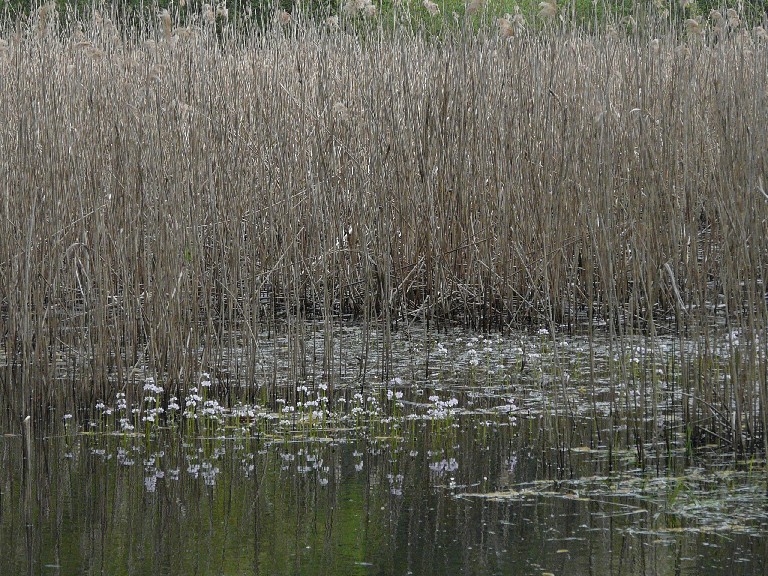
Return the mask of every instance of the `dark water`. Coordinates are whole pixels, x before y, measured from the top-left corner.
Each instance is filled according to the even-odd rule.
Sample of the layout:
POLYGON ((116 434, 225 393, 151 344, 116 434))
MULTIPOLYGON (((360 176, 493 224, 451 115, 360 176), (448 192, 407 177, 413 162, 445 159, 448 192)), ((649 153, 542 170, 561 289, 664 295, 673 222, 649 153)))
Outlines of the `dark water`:
POLYGON ((35 440, 27 471, 21 435, 0 437, 0 574, 326 574, 330 575, 417 574, 764 575, 768 567, 765 479, 763 468, 698 466, 679 458, 666 461, 662 469, 639 470, 631 449, 613 454, 580 445, 582 438, 571 437, 572 450, 552 448, 550 428, 564 424, 539 417, 486 420, 476 413, 445 422, 412 421, 399 437, 339 430, 320 436, 283 434, 279 436, 243 437, 235 430, 220 430, 215 439, 187 436, 177 430, 145 435, 88 434, 73 428, 35 440))
MULTIPOLYGON (((428 336, 392 340, 394 376, 360 382, 351 345, 334 352, 340 375, 334 387, 310 370, 305 385, 272 391, 242 387, 249 394, 215 397, 216 380, 204 372, 183 399, 166 398, 155 374, 145 374, 111 397, 70 415, 52 407, 45 422, 32 422, 28 435, 15 408, 6 408, 0 416, 0 576, 21 574, 348 575, 686 575, 768 575, 768 503, 765 461, 732 454, 727 441, 715 446, 687 435, 680 415, 690 397, 680 389, 680 364, 669 360, 680 347, 675 340, 633 344, 622 351, 622 369, 613 372, 616 350, 572 339, 555 348, 544 334, 485 338, 428 336)), ((282 370, 275 351, 264 355, 264 380, 282 370)), ((351 329, 339 336, 355 343, 361 334, 351 329)), ((227 359, 236 365, 242 355, 235 351, 227 359)))

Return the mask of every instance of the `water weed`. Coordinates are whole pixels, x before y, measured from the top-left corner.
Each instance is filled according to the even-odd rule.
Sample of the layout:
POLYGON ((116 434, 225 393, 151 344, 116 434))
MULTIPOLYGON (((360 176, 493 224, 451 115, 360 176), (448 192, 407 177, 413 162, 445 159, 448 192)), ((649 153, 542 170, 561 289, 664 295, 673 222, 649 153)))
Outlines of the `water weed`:
MULTIPOLYGON (((264 430, 324 430, 334 425, 335 403, 386 432, 386 419, 405 408, 382 396, 380 384, 399 377, 425 390, 434 378, 423 358, 455 347, 440 335, 456 325, 483 333, 541 332, 514 358, 478 339, 441 368, 444 374, 467 369, 469 386, 488 386, 519 371, 558 389, 557 406, 572 412, 572 372, 561 362, 563 335, 587 334, 585 365, 577 371, 597 379, 593 350, 605 338, 610 385, 590 402, 596 413, 633 407, 644 439, 655 438, 663 385, 650 357, 633 364, 628 353, 637 337, 656 347, 663 335, 679 335, 675 406, 684 406, 681 418, 699 428, 691 439, 722 438, 742 450, 765 449, 768 394, 762 331, 766 323, 766 164, 756 151, 768 149, 765 31, 732 6, 703 14, 693 5, 671 7, 681 18, 663 20, 660 6, 590 29, 572 25, 567 3, 537 2, 540 14, 514 10, 493 16, 477 2, 466 5, 476 24, 429 34, 415 26, 384 26, 370 2, 353 2, 318 23, 297 11, 272 13, 266 26, 251 30, 222 4, 206 4, 193 14, 168 6, 137 26, 119 12, 101 9, 75 20, 46 3, 26 21, 0 23, 0 166, 5 178, 0 243, 0 347, 7 374, 0 383, 3 401, 11 412, 43 421, 50 410, 80 415, 103 403, 95 426, 147 435, 160 423, 211 437, 221 433, 237 404, 264 430), (558 367, 542 367, 542 355, 558 367)), ((455 19, 437 4, 422 2, 425 21, 455 19)))

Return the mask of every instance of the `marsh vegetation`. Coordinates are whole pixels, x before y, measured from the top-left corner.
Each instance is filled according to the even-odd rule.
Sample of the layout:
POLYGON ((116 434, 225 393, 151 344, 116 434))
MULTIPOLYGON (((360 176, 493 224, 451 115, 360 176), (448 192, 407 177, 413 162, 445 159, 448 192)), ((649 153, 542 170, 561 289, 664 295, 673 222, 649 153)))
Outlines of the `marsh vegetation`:
MULTIPOLYGON (((145 19, 103 9, 66 13, 47 3, 27 17, 0 23, 0 421, 11 436, 2 443, 5 463, 25 453, 24 481, 9 475, 4 484, 41 504, 29 479, 44 481, 46 466, 31 456, 53 438, 74 463, 110 454, 120 464, 133 449, 145 460, 144 493, 190 465, 189 482, 204 482, 222 454, 250 455, 271 470, 295 444, 313 453, 362 441, 367 450, 394 450, 373 483, 408 497, 409 475, 385 470, 407 453, 439 455, 443 472, 465 459, 467 478, 413 483, 426 491, 445 488, 447 506, 508 506, 511 500, 567 494, 599 500, 629 484, 641 515, 653 513, 640 530, 654 536, 680 528, 741 534, 748 542, 766 526, 760 513, 739 517, 725 530, 728 506, 697 525, 695 504, 683 518, 675 507, 659 521, 661 503, 701 497, 720 469, 754 505, 756 470, 764 469, 768 398, 766 321, 768 93, 768 38, 756 12, 747 16, 725 5, 706 11, 694 4, 647 5, 584 23, 573 6, 542 2, 535 11, 496 12, 474 1, 454 16, 438 3, 380 8, 369 2, 350 2, 324 15, 276 9, 257 21, 212 5, 164 9, 145 19), (516 476, 509 469, 513 441, 541 460, 516 476), (692 466, 702 474, 647 489, 647 474, 677 478, 692 466), (206 469, 194 468, 187 446, 209 456, 206 469), (498 447, 498 457, 483 460, 482 442, 498 447), (165 449, 175 463, 151 469, 165 449), (608 488, 594 478, 622 479, 608 488)), ((304 462, 318 488, 335 485, 333 469, 304 462)), ((253 471, 245 457, 228 463, 232 490, 253 471)), ((643 573, 644 555, 629 573, 643 573)))

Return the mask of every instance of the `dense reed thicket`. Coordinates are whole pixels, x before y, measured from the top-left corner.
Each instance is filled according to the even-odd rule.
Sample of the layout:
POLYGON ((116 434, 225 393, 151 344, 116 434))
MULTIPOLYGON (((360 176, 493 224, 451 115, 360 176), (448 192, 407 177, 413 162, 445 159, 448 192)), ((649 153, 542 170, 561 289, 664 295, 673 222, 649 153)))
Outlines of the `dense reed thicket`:
MULTIPOLYGON (((688 23, 686 31, 624 23, 593 34, 544 24, 534 33, 515 15, 474 32, 434 36, 342 20, 304 26, 278 13, 273 29, 258 35, 201 23, 177 29, 167 13, 138 33, 101 14, 63 30, 44 12, 26 26, 6 24, 0 47, 0 271, 0 336, 8 370, 2 388, 6 406, 32 407, 67 398, 105 398, 140 374, 154 373, 167 389, 182 390, 202 367, 225 366, 233 352, 246 359, 267 330, 288 331, 290 380, 300 381, 307 318, 320 323, 326 351, 333 349, 334 322, 355 319, 388 331, 400 322, 461 323, 481 330, 540 324, 555 332, 581 324, 592 330, 602 322, 608 335, 655 334, 661 324, 705 341, 713 326, 738 327, 753 346, 745 368, 735 365, 733 379, 749 376, 747 408, 759 424, 766 401, 764 340, 768 201, 768 44, 762 28, 748 30, 736 20, 716 30, 727 14, 688 23)), ((710 390, 702 406, 713 408, 733 398, 731 380, 714 382, 698 355, 685 370, 710 390)), ((251 384, 256 369, 247 363, 237 377, 251 384)))

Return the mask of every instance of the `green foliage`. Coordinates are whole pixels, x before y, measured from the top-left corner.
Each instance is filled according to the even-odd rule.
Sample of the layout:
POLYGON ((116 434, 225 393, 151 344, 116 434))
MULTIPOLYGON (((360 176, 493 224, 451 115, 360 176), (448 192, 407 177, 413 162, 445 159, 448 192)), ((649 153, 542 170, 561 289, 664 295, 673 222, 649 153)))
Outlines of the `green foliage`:
MULTIPOLYGON (((655 0, 649 3, 632 0, 558 0, 556 22, 568 22, 572 25, 591 30, 607 23, 626 22, 629 17, 637 21, 650 14, 681 23, 687 18, 706 17, 713 10, 737 9, 744 22, 751 26, 764 22, 768 8, 768 0, 751 0, 744 2, 733 0, 655 0)), ((548 20, 541 16, 541 0, 485 0, 478 11, 468 11, 469 0, 435 0, 432 8, 422 0, 373 0, 378 16, 385 22, 439 35, 450 29, 478 28, 481 22, 493 22, 507 14, 519 12, 533 28, 544 24, 548 20)), ((222 0, 208 0, 208 4, 215 8, 226 8, 229 22, 238 25, 264 27, 273 21, 276 12, 282 10, 295 17, 301 12, 301 17, 313 20, 322 20, 335 15, 344 16, 346 0, 222 0)), ((199 17, 206 2, 202 0, 125 0, 121 2, 104 4, 102 10, 113 10, 121 15, 125 21, 140 23, 152 22, 158 11, 168 8, 180 24, 184 24, 199 17)), ((0 14, 11 20, 26 18, 45 3, 33 0, 0 0, 0 14)), ((73 20, 101 5, 93 0, 50 0, 55 3, 62 21, 73 20)), ((347 22, 354 28, 360 28, 358 21, 364 21, 363 15, 350 17, 347 22)))

